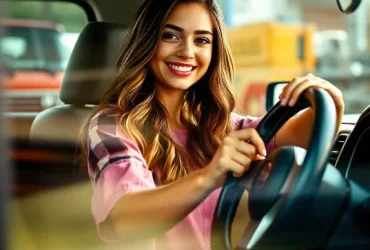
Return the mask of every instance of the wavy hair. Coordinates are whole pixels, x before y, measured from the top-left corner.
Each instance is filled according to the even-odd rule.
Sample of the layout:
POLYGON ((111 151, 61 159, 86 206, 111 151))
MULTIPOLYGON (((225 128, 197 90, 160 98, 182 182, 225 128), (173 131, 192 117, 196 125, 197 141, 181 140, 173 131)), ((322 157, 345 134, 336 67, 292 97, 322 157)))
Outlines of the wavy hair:
POLYGON ((220 10, 214 0, 145 0, 137 12, 136 20, 122 44, 117 62, 117 76, 113 84, 104 94, 100 104, 88 121, 96 114, 105 109, 109 110, 109 115, 117 118, 122 129, 126 132, 128 136, 136 141, 150 169, 155 167, 160 169, 163 184, 170 183, 193 172, 194 165, 202 167, 208 164, 216 151, 223 137, 232 130, 231 113, 235 107, 235 100, 232 89, 232 79, 234 72, 234 64, 225 34, 224 21, 220 10), (154 78, 148 66, 160 41, 166 21, 173 8, 181 3, 194 3, 203 4, 209 11, 213 24, 214 40, 211 63, 205 75, 196 83, 188 89, 183 102, 180 118, 183 125, 188 129, 188 141, 185 149, 179 146, 173 141, 167 120, 168 114, 165 108, 157 98, 155 93, 154 78))

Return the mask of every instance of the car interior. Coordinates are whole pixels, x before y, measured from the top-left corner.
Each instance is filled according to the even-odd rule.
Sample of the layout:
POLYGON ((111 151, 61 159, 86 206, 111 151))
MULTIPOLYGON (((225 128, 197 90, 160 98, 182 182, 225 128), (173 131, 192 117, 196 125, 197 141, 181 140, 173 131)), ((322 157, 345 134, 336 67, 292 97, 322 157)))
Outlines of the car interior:
MULTIPOLYGON (((61 104, 47 108, 39 112, 5 112, 3 106, 0 127, 0 151, 4 157, 0 158, 1 197, 3 205, 0 210, 2 227, 0 239, 0 249, 107 249, 106 243, 99 238, 91 213, 90 202, 93 190, 86 169, 81 168, 78 156, 80 151, 78 144, 80 133, 87 119, 98 103, 103 92, 112 83, 116 73, 116 61, 122 41, 133 20, 135 13, 142 1, 82 0, 54 0, 56 4, 67 4, 77 6, 84 15, 81 29, 75 28, 78 37, 73 44, 58 94, 61 104)), ((248 203, 250 214, 259 223, 247 227, 240 235, 241 243, 237 244, 231 243, 231 224, 238 219, 237 210, 246 187, 265 165, 256 163, 255 172, 238 180, 230 179, 223 189, 223 198, 219 200, 217 212, 214 219, 215 232, 212 236, 212 249, 370 249, 370 155, 367 150, 370 139, 370 104, 369 97, 356 111, 346 114, 338 133, 332 139, 333 122, 329 118, 330 103, 321 91, 312 91, 292 110, 281 109, 276 97, 281 89, 277 83, 286 84, 286 75, 282 74, 280 79, 266 79, 263 90, 264 95, 262 104, 266 118, 258 130, 267 142, 286 120, 305 108, 315 106, 315 126, 321 136, 311 138, 312 145, 303 154, 305 159, 298 163, 296 149, 283 149, 267 160, 280 166, 280 176, 277 170, 271 174, 271 182, 276 179, 281 188, 287 182, 298 183, 296 187, 283 190, 288 198, 282 202, 275 197, 273 201, 263 202, 257 191, 252 194, 248 203), (301 213, 302 209, 313 204, 313 208, 307 213, 301 213), (309 198, 305 199, 299 197, 310 189, 309 198), (283 170, 286 177, 280 177, 283 170), (271 223, 266 227, 262 228, 267 222, 271 223)), ((348 1, 332 0, 318 1, 298 0, 299 4, 312 9, 313 23, 317 8, 329 9, 333 19, 349 18, 349 23, 361 19, 356 14, 370 13, 370 6, 359 0, 348 1)), ((33 2, 50 7, 47 0, 0 0, 1 15, 6 16, 7 10, 18 18, 27 18, 25 6, 32 6, 33 2), (15 15, 17 7, 25 12, 15 15)), ((353 76, 350 80, 332 80, 340 86, 359 82, 367 84, 364 88, 370 89, 370 76, 366 74, 366 64, 362 69, 365 73, 353 76)), ((282 10, 297 8, 297 3, 291 0, 280 0, 282 10)), ((275 192, 277 188, 266 185, 266 197, 275 192)), ((356 89, 361 93, 363 84, 349 86, 349 91, 356 89)), ((54 13, 64 11, 56 8, 48 14, 51 19, 54 13)), ((248 6, 253 1, 244 0, 238 4, 248 6)), ((355 72, 359 64, 357 60, 351 67, 355 72)), ((9 74, 5 65, 0 76, 9 74)), ((220 6, 228 6, 226 2, 219 0, 220 6)), ((290 20, 281 19, 282 23, 290 20)))

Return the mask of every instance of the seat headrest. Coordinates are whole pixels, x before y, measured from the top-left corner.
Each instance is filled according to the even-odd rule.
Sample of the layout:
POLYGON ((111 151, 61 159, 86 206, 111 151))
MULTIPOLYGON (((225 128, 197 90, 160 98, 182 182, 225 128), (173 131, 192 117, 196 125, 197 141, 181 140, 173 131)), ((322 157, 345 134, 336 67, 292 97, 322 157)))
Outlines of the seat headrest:
POLYGON ((123 26, 116 24, 101 22, 91 22, 81 32, 73 50, 66 69, 60 92, 60 98, 65 104, 86 105, 92 104, 93 105, 99 104, 101 96, 108 87, 113 83, 116 73, 116 63, 119 53, 119 49, 126 29, 123 26))

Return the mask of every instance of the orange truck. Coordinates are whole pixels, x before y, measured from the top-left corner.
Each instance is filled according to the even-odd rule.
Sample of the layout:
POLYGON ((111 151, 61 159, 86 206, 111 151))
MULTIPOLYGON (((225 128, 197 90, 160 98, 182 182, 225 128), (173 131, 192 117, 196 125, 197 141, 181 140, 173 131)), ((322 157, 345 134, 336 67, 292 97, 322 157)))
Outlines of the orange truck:
POLYGON ((60 25, 44 21, 23 20, 17 19, 1 19, 0 24, 4 30, 3 35, 0 41, 0 49, 1 55, 5 64, 4 84, 5 88, 5 97, 7 104, 6 111, 15 112, 38 112, 48 107, 56 105, 60 102, 58 95, 64 71, 66 65, 68 52, 61 42, 61 35, 64 31, 64 27, 60 25))
POLYGON ((265 95, 266 87, 269 82, 288 80, 301 75, 315 70, 316 60, 314 50, 314 44, 312 40, 315 30, 313 26, 305 24, 291 24, 272 22, 261 22, 228 29, 228 37, 235 61, 236 70, 234 80, 235 92, 237 96, 237 108, 238 112, 255 116, 260 116, 266 113, 265 106, 265 95))

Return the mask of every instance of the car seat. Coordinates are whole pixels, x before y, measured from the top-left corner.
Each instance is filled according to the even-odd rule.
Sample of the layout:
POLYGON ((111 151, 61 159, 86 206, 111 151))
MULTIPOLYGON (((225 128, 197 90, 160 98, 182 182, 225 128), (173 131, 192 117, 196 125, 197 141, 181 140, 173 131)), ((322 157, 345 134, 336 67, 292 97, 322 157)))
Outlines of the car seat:
POLYGON ((60 93, 60 98, 64 105, 52 107, 42 111, 35 118, 32 124, 30 134, 31 141, 77 142, 82 127, 98 103, 103 92, 113 83, 116 72, 116 61, 119 53, 119 49, 126 29, 121 25, 102 22, 90 22, 82 31, 73 50, 67 66, 61 86, 60 93))

